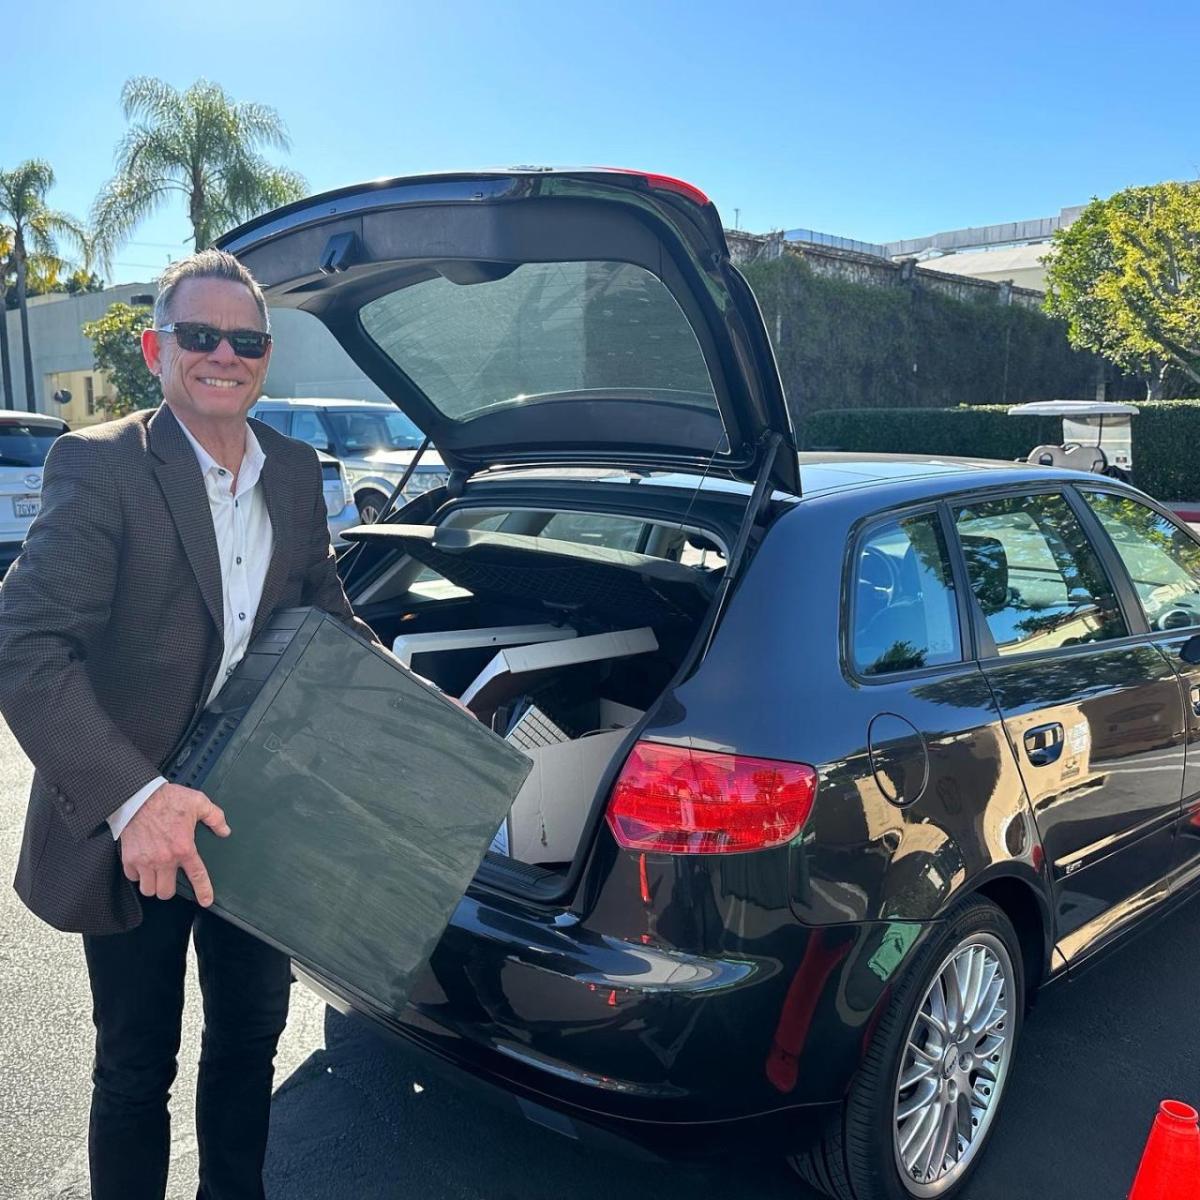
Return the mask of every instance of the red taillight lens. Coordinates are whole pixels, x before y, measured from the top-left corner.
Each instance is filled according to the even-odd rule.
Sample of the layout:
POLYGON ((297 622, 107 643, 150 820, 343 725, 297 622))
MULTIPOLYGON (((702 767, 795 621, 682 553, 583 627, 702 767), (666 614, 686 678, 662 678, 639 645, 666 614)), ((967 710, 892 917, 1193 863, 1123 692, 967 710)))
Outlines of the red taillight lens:
POLYGON ((604 167, 600 170, 610 171, 614 173, 639 177, 652 189, 671 191, 684 197, 694 203, 702 206, 710 204, 709 198, 697 187, 683 180, 673 177, 625 168, 613 167, 604 167))
POLYGON ((798 834, 811 810, 817 784, 817 772, 808 765, 711 752, 643 741, 634 746, 613 788, 606 819, 619 844, 628 849, 675 854, 733 853, 764 849, 785 844, 798 834))

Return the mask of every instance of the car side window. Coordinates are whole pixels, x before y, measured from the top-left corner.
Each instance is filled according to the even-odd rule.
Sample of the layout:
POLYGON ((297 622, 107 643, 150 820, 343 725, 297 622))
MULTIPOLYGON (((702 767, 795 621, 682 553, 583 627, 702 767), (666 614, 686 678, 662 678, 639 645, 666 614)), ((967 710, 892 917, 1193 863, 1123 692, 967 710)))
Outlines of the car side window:
POLYGON ((292 416, 292 437, 305 442, 319 449, 329 450, 329 440, 328 435, 317 413, 311 410, 294 410, 292 416))
POLYGON ((286 434, 288 430, 289 412, 280 410, 265 410, 251 414, 257 419, 280 432, 286 434))
POLYGON ((1104 528, 1130 576, 1151 628, 1160 630, 1177 629, 1200 625, 1200 544, 1176 524, 1144 504, 1130 497, 1106 492, 1087 490, 1083 495, 1104 528))
POLYGON ((1085 532, 1063 495, 1055 493, 1008 497, 975 503, 955 510, 955 522, 971 585, 1000 655, 1049 650, 1127 636, 1128 631, 1113 588, 1085 532))
POLYGON ((869 529, 860 542, 855 561, 851 643, 853 666, 862 675, 876 676, 959 661, 962 656, 957 604, 945 543, 936 514, 928 513, 890 521, 869 529))

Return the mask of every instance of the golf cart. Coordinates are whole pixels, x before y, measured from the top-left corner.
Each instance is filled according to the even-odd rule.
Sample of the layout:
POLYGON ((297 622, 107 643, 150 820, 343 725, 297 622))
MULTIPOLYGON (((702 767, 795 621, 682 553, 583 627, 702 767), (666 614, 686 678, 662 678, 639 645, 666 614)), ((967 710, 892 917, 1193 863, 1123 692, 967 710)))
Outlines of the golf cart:
POLYGON ((1093 472, 1132 482, 1132 439, 1131 418, 1140 411, 1132 404, 1097 401, 1060 400, 1027 403, 1010 407, 1007 415, 1049 416, 1062 418, 1062 443, 1037 445, 1023 460, 1031 464, 1062 467, 1093 472))

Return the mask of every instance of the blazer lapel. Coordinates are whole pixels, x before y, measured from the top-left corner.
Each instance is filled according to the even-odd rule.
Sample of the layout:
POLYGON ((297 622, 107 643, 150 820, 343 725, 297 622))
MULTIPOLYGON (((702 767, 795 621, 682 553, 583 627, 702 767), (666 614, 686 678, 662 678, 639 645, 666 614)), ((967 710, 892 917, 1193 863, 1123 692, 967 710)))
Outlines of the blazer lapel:
POLYGON ((264 458, 260 482, 272 528, 272 552, 252 632, 252 638, 259 632, 277 605, 286 586, 291 556, 291 541, 295 525, 293 494, 285 474, 281 470, 278 456, 267 453, 264 458))
POLYGON ((154 469, 202 596, 219 636, 223 639, 224 623, 219 553, 207 494, 196 456, 169 408, 164 403, 149 421, 150 447, 160 460, 154 469))

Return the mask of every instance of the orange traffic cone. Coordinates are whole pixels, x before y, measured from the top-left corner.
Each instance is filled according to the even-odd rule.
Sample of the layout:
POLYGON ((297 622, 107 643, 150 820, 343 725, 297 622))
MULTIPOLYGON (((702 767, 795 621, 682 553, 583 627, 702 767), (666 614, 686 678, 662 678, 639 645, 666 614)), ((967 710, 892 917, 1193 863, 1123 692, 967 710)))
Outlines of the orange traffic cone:
POLYGON ((1195 1109, 1179 1101, 1163 1100, 1154 1122, 1128 1200, 1200 1200, 1200 1117, 1195 1109))

